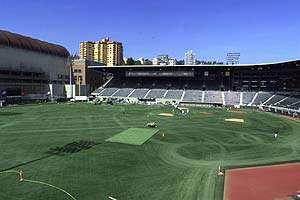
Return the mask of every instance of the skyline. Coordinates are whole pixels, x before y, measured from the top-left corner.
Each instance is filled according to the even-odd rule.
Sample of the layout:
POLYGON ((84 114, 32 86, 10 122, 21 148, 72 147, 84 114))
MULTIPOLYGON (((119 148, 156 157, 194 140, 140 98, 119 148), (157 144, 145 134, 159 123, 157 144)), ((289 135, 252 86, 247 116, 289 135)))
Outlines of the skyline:
POLYGON ((25 2, 3 0, 0 16, 1 20, 0 29, 2 29, 59 44, 67 48, 72 54, 79 53, 79 45, 80 41, 97 40, 108 36, 113 40, 122 42, 124 47, 124 57, 132 57, 137 58, 142 57, 151 59, 160 54, 167 54, 179 60, 183 60, 185 52, 192 49, 197 55, 197 60, 210 60, 225 61, 227 52, 241 52, 240 63, 257 63, 282 61, 300 58, 300 24, 299 20, 300 14, 297 10, 300 4, 297 0, 277 1, 266 0, 262 2, 257 0, 242 3, 236 0, 190 1, 183 2, 166 0, 158 2, 141 3, 135 0, 125 2, 120 0, 104 1, 88 0, 84 4, 77 0, 51 1, 29 0, 25 2))

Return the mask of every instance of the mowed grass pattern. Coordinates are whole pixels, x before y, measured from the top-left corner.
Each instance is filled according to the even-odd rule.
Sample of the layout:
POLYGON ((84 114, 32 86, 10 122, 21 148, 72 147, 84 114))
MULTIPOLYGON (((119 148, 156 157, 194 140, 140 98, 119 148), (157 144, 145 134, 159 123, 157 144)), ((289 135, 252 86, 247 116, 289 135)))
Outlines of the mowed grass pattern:
MULTIPOLYGON (((7 169, 23 170, 26 178, 46 182, 62 188, 69 192, 79 200, 87 200, 106 199, 110 196, 123 200, 222 200, 224 177, 217 177, 216 172, 219 164, 223 168, 260 165, 278 162, 288 162, 298 160, 300 156, 300 124, 269 113, 263 113, 251 110, 245 110, 246 114, 230 113, 224 109, 204 108, 191 108, 186 118, 175 112, 173 117, 166 118, 157 114, 165 112, 172 113, 173 108, 169 107, 132 105, 128 106, 116 105, 112 106, 75 103, 77 104, 60 104, 8 107, 0 109, 0 171, 7 169), (163 139, 157 133, 141 146, 106 142, 105 140, 124 130, 133 127, 144 127, 147 122, 156 122, 159 130, 166 135, 163 139), (242 118, 246 120, 244 124, 224 122, 225 118, 242 118), (276 128, 280 131, 277 140, 273 140, 273 132, 276 128), (212 113, 209 115, 202 114, 206 112, 212 113)), ((0 199, 11 200, 36 200, 69 199, 66 195, 56 190, 39 185, 22 182, 18 182, 15 174, 0 174, 0 199)))
POLYGON ((126 130, 106 140, 106 141, 111 142, 121 143, 135 145, 141 145, 143 144, 155 134, 159 131, 158 129, 148 128, 130 128, 126 130))

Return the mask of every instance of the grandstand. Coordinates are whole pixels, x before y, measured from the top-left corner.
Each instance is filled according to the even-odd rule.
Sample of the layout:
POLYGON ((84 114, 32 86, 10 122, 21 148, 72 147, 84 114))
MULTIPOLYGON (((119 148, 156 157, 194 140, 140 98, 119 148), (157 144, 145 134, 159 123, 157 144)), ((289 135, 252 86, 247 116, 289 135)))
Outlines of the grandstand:
POLYGON ((242 92, 240 96, 242 96, 242 105, 246 106, 251 105, 253 99, 254 100, 256 98, 257 94, 256 92, 242 92))
POLYGON ((129 96, 129 97, 136 98, 143 98, 148 94, 149 90, 150 89, 135 89, 129 96))
POLYGON ((285 62, 248 65, 225 65, 171 66, 118 66, 112 67, 100 66, 96 69, 113 74, 113 78, 103 86, 92 92, 99 98, 115 98, 143 100, 151 99, 158 103, 162 101, 171 101, 179 103, 189 103, 203 105, 238 106, 249 106, 271 108, 282 108, 296 110, 300 110, 300 60, 285 62), (282 74, 278 77, 279 72, 282 74))
POLYGON ((200 103, 204 101, 202 101, 203 97, 202 99, 203 95, 203 91, 197 90, 186 90, 182 99, 182 101, 187 102, 195 102, 200 103))

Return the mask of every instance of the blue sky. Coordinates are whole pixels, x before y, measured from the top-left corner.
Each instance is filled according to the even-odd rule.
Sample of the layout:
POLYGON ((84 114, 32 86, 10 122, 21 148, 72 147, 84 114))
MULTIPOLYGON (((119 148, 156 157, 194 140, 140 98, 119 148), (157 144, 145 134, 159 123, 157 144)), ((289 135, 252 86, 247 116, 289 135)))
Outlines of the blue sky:
POLYGON ((0 29, 11 31, 63 45, 72 53, 79 53, 79 41, 92 40, 98 40, 109 35, 114 40, 123 42, 124 48, 124 56, 137 58, 141 57, 152 58, 159 54, 167 54, 178 59, 183 59, 184 52, 191 49, 195 51, 199 60, 215 60, 224 61, 227 51, 241 52, 241 63, 250 63, 268 62, 295 59, 300 59, 300 0, 81 0, 25 0, 1 0, 0 7, 0 29))

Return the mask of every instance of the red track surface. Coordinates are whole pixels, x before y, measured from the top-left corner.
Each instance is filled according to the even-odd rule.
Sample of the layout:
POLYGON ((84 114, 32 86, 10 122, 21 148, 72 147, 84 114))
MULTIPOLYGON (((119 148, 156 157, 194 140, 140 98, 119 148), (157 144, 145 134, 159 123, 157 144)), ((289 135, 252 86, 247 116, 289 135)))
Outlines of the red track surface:
POLYGON ((295 192, 300 190, 300 163, 295 164, 291 164, 277 165, 262 167, 245 168, 239 169, 227 170, 226 172, 224 194, 224 200, 278 200, 289 199, 288 196, 295 194, 295 192))

